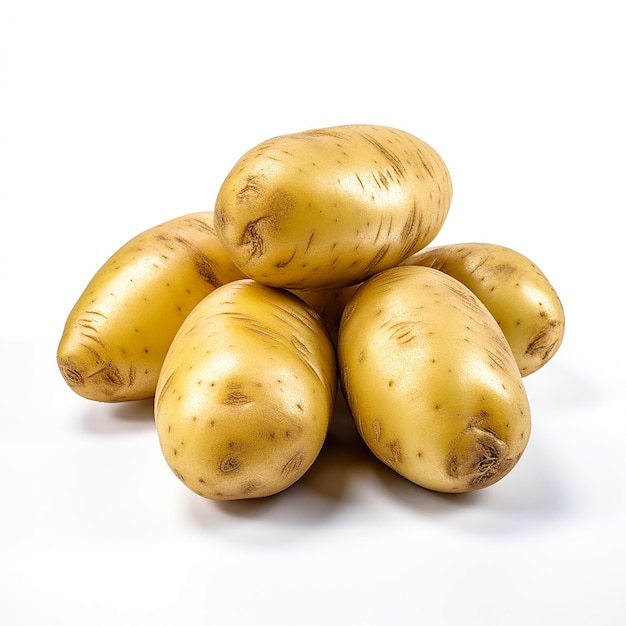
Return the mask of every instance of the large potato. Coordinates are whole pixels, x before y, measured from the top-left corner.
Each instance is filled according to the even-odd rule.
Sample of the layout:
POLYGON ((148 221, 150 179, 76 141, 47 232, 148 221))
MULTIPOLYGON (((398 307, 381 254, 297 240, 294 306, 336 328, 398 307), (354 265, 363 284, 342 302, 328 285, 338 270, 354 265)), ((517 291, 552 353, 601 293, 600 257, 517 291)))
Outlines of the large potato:
POLYGON ((342 387, 359 432, 367 445, 380 460, 414 483, 441 492, 464 492, 486 487, 498 481, 512 469, 524 451, 530 434, 530 408, 520 373, 502 331, 486 308, 470 290, 450 276, 428 267, 399 266, 385 271, 367 280, 358 290, 345 308, 339 331, 338 354, 342 387))
POLYGON ((153 396, 162 363, 170 343, 182 322, 195 305, 218 286, 243 276, 226 254, 214 231, 212 212, 200 212, 179 217, 145 231, 124 244, 93 276, 68 316, 57 351, 57 361, 63 378, 74 391, 87 399, 109 402, 143 399, 153 396))
POLYGON ((308 131, 276 137, 259 144, 241 157, 224 180, 215 203, 215 224, 218 235, 233 261, 248 276, 269 285, 291 288, 332 287, 358 283, 374 273, 393 266, 431 242, 440 230, 448 213, 452 191, 449 173, 439 154, 420 139, 402 130, 382 126, 357 124, 308 131))
POLYGON ((221 500, 265 497, 283 491, 304 474, 319 454, 328 430, 338 384, 334 348, 320 318, 306 303, 288 291, 263 285, 251 280, 240 280, 218 288, 197 305, 182 325, 167 354, 156 391, 155 414, 158 435, 164 457, 172 470, 188 488, 206 498, 221 500))
POLYGON ((485 305, 499 324, 513 352, 522 376, 526 376, 538 370, 552 358, 562 344, 565 326, 564 310, 558 295, 544 273, 528 258, 515 250, 496 244, 474 242, 436 246, 418 252, 401 264, 406 265, 419 265, 433 267, 457 279, 470 289, 485 305))

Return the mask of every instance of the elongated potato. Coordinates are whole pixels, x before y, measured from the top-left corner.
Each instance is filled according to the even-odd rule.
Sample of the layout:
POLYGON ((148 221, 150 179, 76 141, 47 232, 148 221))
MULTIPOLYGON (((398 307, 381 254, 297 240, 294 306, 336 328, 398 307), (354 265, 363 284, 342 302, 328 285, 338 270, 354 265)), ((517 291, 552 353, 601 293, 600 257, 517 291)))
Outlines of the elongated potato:
POLYGON ((240 280, 220 287, 198 304, 185 321, 171 344, 158 383, 155 401, 156 425, 162 452, 170 468, 189 489, 208 499, 225 500, 266 497, 286 489, 305 473, 319 454, 328 430, 338 385, 335 351, 319 316, 303 301, 288 291, 265 286, 252 280, 240 280))
POLYGON ((466 492, 489 486, 498 481, 512 469, 524 451, 530 434, 530 408, 520 373, 502 331, 486 308, 470 290, 450 276, 428 267, 399 266, 380 273, 364 282, 346 306, 339 331, 338 357, 343 391, 361 437, 377 457, 407 479, 428 489, 452 493, 466 492))
POLYGON ((187 315, 198 302, 220 285, 243 277, 224 251, 214 231, 212 212, 199 212, 179 217, 145 231, 124 244, 95 274, 73 307, 67 319, 57 351, 57 362, 63 378, 76 393, 90 400, 112 402, 150 398, 154 394, 163 359, 176 332, 187 315))
POLYGON ((439 154, 423 141, 404 131, 383 126, 355 124, 308 131, 276 137, 259 144, 241 157, 224 180, 215 203, 215 229, 234 263, 248 276, 269 285, 289 288, 334 287, 358 283, 374 273, 393 266, 430 243, 439 232, 448 214, 452 191, 449 173, 439 154))
POLYGON ((555 355, 563 341, 565 322, 564 309, 557 293, 543 272, 527 257, 512 249, 496 244, 475 242, 444 245, 424 249, 404 261, 402 265, 422 265, 437 269, 457 279, 470 289, 485 305, 499 324, 513 352, 522 376, 526 376, 538 370, 555 355))

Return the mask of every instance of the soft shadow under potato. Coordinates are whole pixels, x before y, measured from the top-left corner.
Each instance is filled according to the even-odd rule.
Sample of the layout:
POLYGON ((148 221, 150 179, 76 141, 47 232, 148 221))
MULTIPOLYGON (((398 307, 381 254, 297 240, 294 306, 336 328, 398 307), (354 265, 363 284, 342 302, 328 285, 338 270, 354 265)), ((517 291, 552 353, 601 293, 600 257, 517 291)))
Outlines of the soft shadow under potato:
POLYGON ((342 394, 339 391, 335 410, 325 442, 318 457, 312 466, 300 481, 303 485, 328 498, 340 500, 346 495, 351 478, 358 477, 366 466, 378 463, 359 436, 342 394))
POLYGON ((153 403, 152 399, 115 403, 90 403, 82 416, 81 425, 85 431, 95 434, 122 434, 134 431, 154 430, 155 426, 154 421, 153 403))

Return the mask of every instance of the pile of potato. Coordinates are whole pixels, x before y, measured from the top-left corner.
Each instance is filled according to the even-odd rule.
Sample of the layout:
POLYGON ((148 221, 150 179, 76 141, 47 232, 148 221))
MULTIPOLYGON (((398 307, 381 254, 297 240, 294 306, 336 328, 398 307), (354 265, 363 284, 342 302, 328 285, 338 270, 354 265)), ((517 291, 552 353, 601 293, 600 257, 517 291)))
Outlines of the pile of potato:
POLYGON ((531 411, 522 378, 541 368, 558 350, 564 334, 564 313, 559 297, 542 271, 521 253, 493 243, 467 243, 429 247, 446 221, 453 193, 448 167, 432 147, 405 131, 376 125, 347 125, 275 137, 254 147, 235 164, 218 191, 214 210, 184 215, 139 234, 117 251, 93 277, 69 314, 57 352, 58 366, 69 387, 92 401, 115 402, 152 398, 160 448, 170 468, 188 488, 206 498, 222 500, 265 497, 287 489, 312 466, 324 443, 340 388, 360 435, 376 457, 416 485, 442 492, 466 492, 495 484, 513 468, 525 450, 531 430, 531 411))

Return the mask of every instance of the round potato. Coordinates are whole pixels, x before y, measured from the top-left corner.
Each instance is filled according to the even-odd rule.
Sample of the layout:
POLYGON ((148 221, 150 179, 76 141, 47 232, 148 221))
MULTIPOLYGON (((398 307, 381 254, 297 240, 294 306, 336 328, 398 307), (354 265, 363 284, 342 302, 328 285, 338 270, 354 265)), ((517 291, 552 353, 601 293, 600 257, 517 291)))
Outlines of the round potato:
POLYGON ((393 266, 430 243, 441 229, 450 208, 452 189, 448 169, 439 154, 425 142, 404 131, 383 126, 355 124, 307 131, 276 137, 259 144, 242 156, 223 181, 215 203, 216 230, 227 252, 244 274, 266 284, 286 288, 339 287, 358 283, 374 273, 393 266))
POLYGON ((557 293, 543 272, 528 258, 515 250, 496 244, 475 242, 444 245, 424 249, 404 261, 401 265, 418 265, 431 267, 450 275, 464 284, 481 300, 499 324, 512 350, 522 376, 526 376, 538 370, 555 355, 563 341, 565 325, 564 309, 557 293))
POLYGON ((109 402, 145 399, 153 396, 163 360, 171 342, 182 322, 195 305, 218 286, 244 277, 228 257, 213 230, 213 212, 199 212, 178 217, 145 231, 124 244, 95 274, 71 310, 64 327, 57 351, 57 362, 63 378, 76 393, 90 400, 109 402))
POLYGON ((529 403, 515 360, 501 330, 487 309, 469 289, 452 277, 428 267, 400 266, 382 272, 366 281, 347 304, 340 325, 338 345, 339 370, 343 392, 360 434, 367 445, 379 459, 412 482, 435 491, 454 493, 471 491, 494 484, 513 468, 523 453, 529 438, 531 424, 529 403))
POLYGON ((251 280, 233 281, 213 291, 192 311, 177 333, 164 362, 155 397, 155 418, 161 449, 170 468, 189 489, 206 498, 218 500, 257 498, 272 495, 289 487, 305 473, 319 454, 328 430, 338 385, 335 352, 320 317, 303 301, 288 291, 263 285, 251 280))

